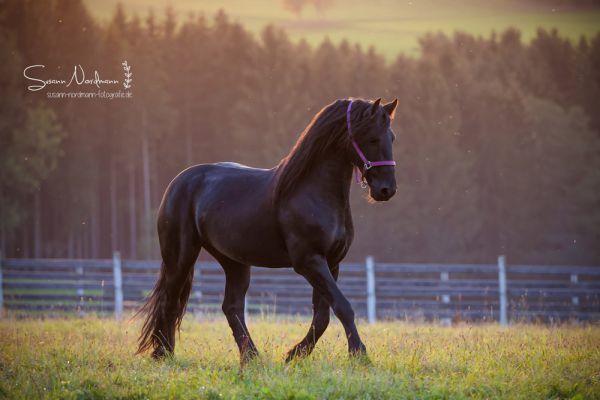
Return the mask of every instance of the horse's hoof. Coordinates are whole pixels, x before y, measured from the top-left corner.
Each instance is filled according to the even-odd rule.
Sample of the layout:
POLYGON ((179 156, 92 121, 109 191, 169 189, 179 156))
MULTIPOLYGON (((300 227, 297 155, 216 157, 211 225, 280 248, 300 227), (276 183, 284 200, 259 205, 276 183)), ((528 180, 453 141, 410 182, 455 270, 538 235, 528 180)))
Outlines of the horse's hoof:
POLYGON ((250 350, 246 351, 240 355, 240 365, 242 368, 255 359, 256 359, 260 356, 259 355, 258 351, 254 350, 250 350))
POLYGON ((300 357, 300 356, 295 349, 293 349, 286 353, 285 364, 289 363, 298 357, 300 357))
POLYGON ((353 357, 352 357, 355 361, 364 366, 372 366, 373 364, 369 356, 365 353, 361 353, 357 354, 353 354, 353 357))
POLYGON ((164 347, 159 347, 154 350, 151 355, 152 359, 158 361, 165 359, 168 356, 172 354, 170 353, 168 353, 164 347))
POLYGON ((373 365, 372 362, 369 357, 364 346, 361 346, 363 347, 353 351, 349 352, 351 358, 362 365, 369 366, 373 365))
POLYGON ((368 365, 372 365, 372 363, 368 357, 366 348, 364 344, 360 343, 358 347, 354 349, 350 349, 349 352, 350 356, 360 362, 368 365))
POLYGON ((312 351, 312 349, 309 345, 305 344, 299 343, 286 354, 286 357, 285 362, 288 363, 297 358, 304 358, 308 356, 312 351))

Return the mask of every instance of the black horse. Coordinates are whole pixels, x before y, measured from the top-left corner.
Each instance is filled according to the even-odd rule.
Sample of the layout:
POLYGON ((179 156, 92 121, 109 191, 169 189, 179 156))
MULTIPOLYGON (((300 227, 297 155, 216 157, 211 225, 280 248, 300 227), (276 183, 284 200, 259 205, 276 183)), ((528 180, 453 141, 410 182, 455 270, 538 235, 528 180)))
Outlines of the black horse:
POLYGON ((231 328, 243 362, 258 354, 244 321, 244 299, 249 286, 251 265, 274 268, 291 266, 313 286, 313 320, 307 335, 287 353, 287 361, 310 353, 328 326, 330 306, 344 326, 350 354, 366 354, 366 349, 357 331, 353 309, 336 284, 340 261, 345 257, 353 238, 353 226, 349 203, 349 196, 353 167, 359 168, 360 181, 369 185, 371 199, 384 202, 394 195, 396 187, 393 163, 392 158, 392 143, 395 136, 390 127, 398 100, 382 105, 378 100, 372 102, 363 100, 338 100, 323 108, 311 121, 287 157, 272 169, 256 169, 233 163, 204 164, 191 167, 180 173, 168 186, 159 208, 157 225, 162 257, 160 276, 149 298, 140 312, 147 314, 139 340, 138 353, 152 348, 154 359, 173 353, 175 346, 175 334, 181 323, 192 285, 195 262, 201 248, 206 249, 223 267, 226 277, 225 293, 222 309, 231 328))

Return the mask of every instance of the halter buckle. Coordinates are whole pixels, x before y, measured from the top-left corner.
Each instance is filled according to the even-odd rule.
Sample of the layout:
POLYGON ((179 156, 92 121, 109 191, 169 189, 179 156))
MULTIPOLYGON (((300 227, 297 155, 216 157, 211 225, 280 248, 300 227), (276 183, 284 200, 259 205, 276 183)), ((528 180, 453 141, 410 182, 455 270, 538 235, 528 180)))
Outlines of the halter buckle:
POLYGON ((366 161, 364 164, 364 170, 366 171, 372 168, 372 165, 370 161, 366 161))

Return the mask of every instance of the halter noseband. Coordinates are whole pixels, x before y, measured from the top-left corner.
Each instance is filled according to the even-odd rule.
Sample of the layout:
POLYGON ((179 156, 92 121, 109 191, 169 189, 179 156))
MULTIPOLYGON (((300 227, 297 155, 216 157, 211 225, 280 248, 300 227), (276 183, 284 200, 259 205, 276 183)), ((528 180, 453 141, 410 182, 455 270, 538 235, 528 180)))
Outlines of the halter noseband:
POLYGON ((347 109, 346 115, 347 123, 347 127, 349 134, 351 138, 352 144, 355 150, 364 164, 362 172, 358 166, 355 166, 356 175, 356 181, 361 184, 361 187, 366 188, 367 186, 365 182, 364 176, 365 172, 373 167, 382 166, 395 166, 396 162, 391 160, 371 161, 367 159, 354 139, 352 134, 351 125, 351 111, 353 102, 351 99, 347 109))

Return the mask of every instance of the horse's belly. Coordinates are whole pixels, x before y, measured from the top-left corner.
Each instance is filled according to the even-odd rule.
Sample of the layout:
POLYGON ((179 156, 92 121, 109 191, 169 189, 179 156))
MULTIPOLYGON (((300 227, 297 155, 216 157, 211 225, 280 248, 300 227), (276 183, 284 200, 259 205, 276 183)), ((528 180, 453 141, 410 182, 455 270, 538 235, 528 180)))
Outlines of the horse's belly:
POLYGON ((204 225, 205 241, 219 253, 246 265, 270 267, 290 267, 291 263, 283 241, 277 230, 273 227, 259 221, 238 220, 234 223, 224 218, 204 225))
POLYGON ((290 267, 291 263, 286 249, 279 245, 278 240, 261 232, 253 232, 231 231, 226 239, 221 235, 213 235, 208 238, 211 246, 220 253, 236 261, 246 265, 269 267, 290 267))

